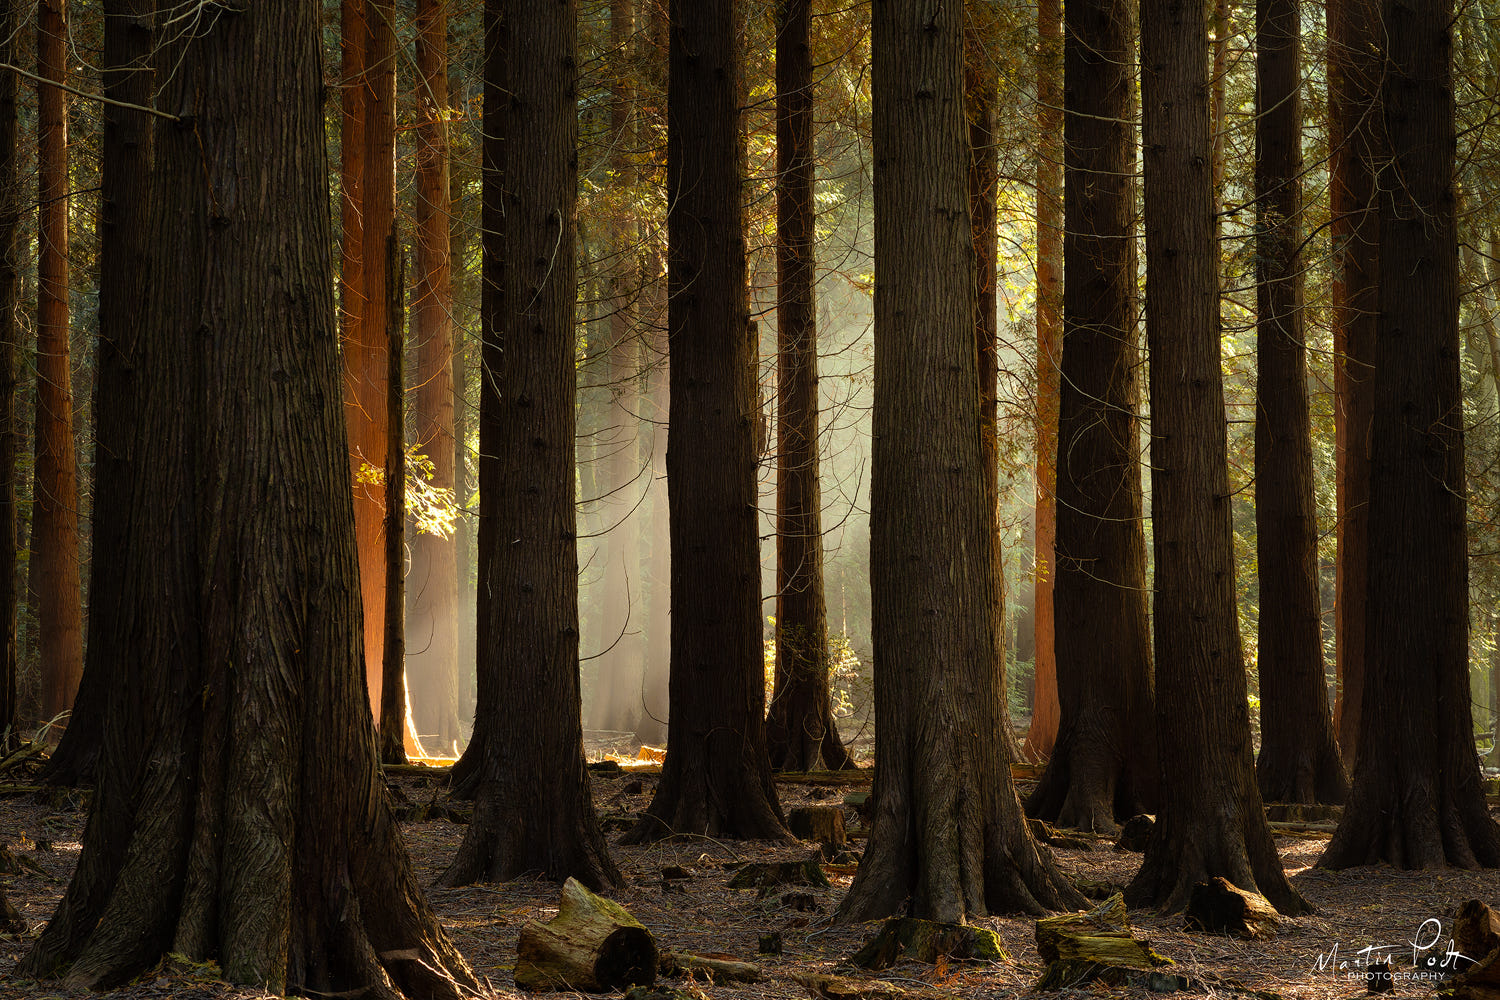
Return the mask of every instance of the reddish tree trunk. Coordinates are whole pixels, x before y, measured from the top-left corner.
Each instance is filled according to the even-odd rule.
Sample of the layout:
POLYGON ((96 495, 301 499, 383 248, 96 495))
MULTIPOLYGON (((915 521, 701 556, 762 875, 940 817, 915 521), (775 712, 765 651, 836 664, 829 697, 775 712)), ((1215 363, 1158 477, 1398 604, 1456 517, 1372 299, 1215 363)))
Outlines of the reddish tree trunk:
POLYGON ((1056 654, 1054 589, 1056 576, 1055 545, 1057 517, 1056 495, 1063 328, 1062 303, 1063 213, 1063 23, 1061 0, 1038 0, 1038 93, 1037 213, 1036 308, 1037 341, 1035 538, 1034 633, 1034 692, 1031 721, 1023 752, 1032 761, 1046 760, 1054 750, 1060 719, 1056 654))
POLYGON ((67 84, 67 0, 39 0, 37 27, 38 77, 56 84, 38 83, 38 265, 34 499, 32 541, 35 572, 42 688, 41 710, 47 720, 71 709, 83 671, 76 456, 74 448, 69 329, 69 196, 67 99, 62 87, 67 84))
MULTIPOLYGON (((21 433, 16 402, 18 387, 17 353, 19 289, 19 221, 21 200, 17 138, 17 107, 18 75, 12 71, 0 74, 0 732, 10 728, 12 736, 0 739, 0 750, 8 750, 16 742, 17 700, 17 611, 19 600, 17 581, 18 532, 16 471, 21 433)), ((8 2, 0 7, 0 63, 17 64, 17 34, 20 29, 20 2, 8 2)))

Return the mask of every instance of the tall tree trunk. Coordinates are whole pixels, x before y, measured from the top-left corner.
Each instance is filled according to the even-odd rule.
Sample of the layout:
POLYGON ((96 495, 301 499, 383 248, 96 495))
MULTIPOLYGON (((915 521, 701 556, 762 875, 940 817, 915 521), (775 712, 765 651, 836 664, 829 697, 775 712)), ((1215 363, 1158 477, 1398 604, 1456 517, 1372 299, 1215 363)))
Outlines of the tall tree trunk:
POLYGON ((499 176, 486 186, 486 197, 503 192, 503 229, 483 235, 487 266, 503 283, 487 305, 501 310, 485 317, 486 392, 481 420, 490 433, 481 453, 481 590, 487 594, 480 654, 481 702, 473 748, 479 746, 477 803, 473 822, 441 883, 498 882, 536 871, 560 881, 571 876, 596 889, 621 883, 593 811, 583 751, 578 656, 574 340, 577 153, 577 7, 572 1, 541 6, 527 0, 490 1, 486 13, 486 94, 505 94, 496 115, 486 111, 486 141, 499 143, 499 176))
MULTIPOLYGON (((447 40, 447 4, 441 0, 421 0, 417 8, 416 56, 420 78, 417 83, 416 186, 413 208, 415 282, 411 307, 417 359, 413 446, 431 464, 430 486, 437 490, 455 490, 455 403, 453 297, 451 281, 448 57, 447 40)), ((456 537, 419 530, 410 540, 411 564, 407 589, 407 631, 411 638, 407 655, 413 717, 420 736, 446 755, 461 737, 458 706, 459 614, 456 537)))
POLYGON ((976 0, 965 5, 964 97, 969 133, 968 189, 976 289, 975 331, 985 494, 996 538, 991 550, 994 558, 992 591, 995 647, 991 662, 995 669, 1001 709, 998 735, 1004 742, 1010 760, 1020 754, 1009 716, 1006 692, 1006 623, 1003 557, 999 545, 1000 494, 998 420, 999 351, 996 282, 998 251, 997 209, 999 154, 994 122, 998 113, 999 70, 995 54, 1000 45, 1000 10, 996 0, 976 0))
POLYGON ((1331 298, 1335 362, 1335 388, 1337 544, 1335 619, 1338 688, 1335 706, 1335 728, 1346 769, 1353 773, 1361 726, 1368 584, 1370 436, 1373 407, 1373 371, 1379 266, 1379 213, 1375 200, 1374 141, 1377 119, 1376 93, 1383 70, 1379 57, 1379 10, 1374 0, 1327 0, 1327 20, 1330 38, 1328 64, 1328 122, 1330 157, 1330 200, 1333 267, 1331 298))
MULTIPOLYGON (((19 237, 21 201, 17 120, 18 73, 0 70, 0 751, 9 750, 17 741, 17 647, 18 571, 17 464, 21 434, 17 408, 18 376, 16 343, 19 333, 19 237)), ((8 0, 0 8, 0 62, 17 65, 17 35, 20 29, 20 0, 8 0)))
MULTIPOLYGON (((104 6, 103 90, 104 95, 99 220, 99 331, 93 404, 94 444, 93 473, 95 498, 121 498, 131 475, 133 424, 148 380, 140 375, 136 355, 142 288, 139 277, 148 265, 147 212, 151 190, 151 115, 125 106, 150 107, 155 84, 151 65, 153 42, 153 0, 107 0, 104 6)), ((130 533, 123 504, 109 500, 92 504, 88 632, 85 667, 70 724, 44 772, 46 781, 69 786, 92 780, 101 742, 104 713, 117 694, 114 660, 119 624, 117 618, 128 599, 115 566, 130 533)))
POLYGON ((963 8, 880 3, 873 6, 873 129, 875 176, 875 385, 871 495, 871 563, 877 745, 870 844, 837 918, 847 921, 888 916, 910 903, 910 915, 950 923, 991 912, 1069 908, 1082 901, 1032 839, 1010 778, 1010 758, 1001 740, 1002 698, 994 657, 994 511, 988 496, 973 319, 977 296, 968 178, 970 162, 964 107, 963 8))
POLYGON ((1322 646, 1312 454, 1303 309, 1300 9, 1298 0, 1257 0, 1256 19, 1257 400, 1255 438, 1257 556, 1260 578, 1259 653, 1262 746, 1255 773, 1262 796, 1266 801, 1342 803, 1348 788, 1329 716, 1322 646))
POLYGON ((1380 88, 1380 130, 1375 152, 1402 183, 1380 185, 1378 305, 1374 363, 1369 502, 1368 605, 1362 722, 1349 802, 1320 864, 1333 869, 1384 862, 1401 869, 1500 867, 1500 830, 1488 814, 1473 745, 1468 656, 1468 568, 1459 318, 1451 0, 1383 1, 1379 29, 1385 66, 1380 88))
POLYGON ((611 0, 609 45, 617 63, 610 75, 610 174, 625 195, 615 214, 608 220, 604 298, 608 327, 605 362, 610 400, 603 423, 605 493, 612 501, 604 506, 606 533, 599 539, 601 586, 605 589, 600 605, 606 649, 600 655, 593 714, 594 728, 622 732, 632 727, 639 709, 638 693, 644 670, 643 593, 638 567, 643 515, 639 503, 643 489, 651 485, 640 464, 639 375, 640 356, 637 302, 641 281, 636 248, 639 220, 624 207, 635 203, 637 137, 632 52, 635 23, 633 0, 611 0))
POLYGON ((1065 10, 1067 31, 1064 56, 1065 271, 1056 497, 1057 519, 1055 584, 1057 681, 1061 712, 1058 740, 1041 781, 1027 803, 1028 813, 1065 826, 1100 831, 1114 830, 1115 819, 1154 807, 1157 763, 1139 447, 1140 365, 1136 279, 1135 107, 1132 99, 1135 27, 1133 5, 1122 0, 1077 0, 1065 10))
POLYGON ((76 456, 74 449, 69 328, 69 189, 67 100, 63 88, 67 82, 67 0, 39 0, 37 27, 38 77, 47 82, 38 83, 38 260, 35 451, 32 546, 36 569, 43 717, 49 720, 71 709, 83 671, 76 456))
POLYGON ((381 713, 378 725, 382 763, 403 764, 407 762, 404 736, 408 710, 405 668, 405 488, 406 472, 403 417, 405 340, 404 271, 401 246, 394 232, 387 239, 384 256, 387 279, 386 343, 388 368, 386 390, 388 435, 386 453, 383 464, 385 521, 383 526, 385 547, 381 713))
POLYGON ((851 766, 831 713, 821 508, 818 368, 816 314, 814 103, 809 0, 782 0, 777 7, 776 70, 777 118, 777 300, 778 372, 777 413, 777 514, 776 685, 767 723, 771 764, 780 770, 810 770, 851 766))
POLYGON ((1160 781, 1158 818, 1141 867, 1126 893, 1133 905, 1159 905, 1170 911, 1182 910, 1194 883, 1222 876, 1241 888, 1262 893, 1282 913, 1305 913, 1306 904, 1287 881, 1268 826, 1254 775, 1243 658, 1238 627, 1219 334, 1216 215, 1212 186, 1207 36, 1203 5, 1147 0, 1140 6, 1147 282, 1147 335, 1150 354, 1151 450, 1155 570, 1154 612, 1160 781))
POLYGON ((639 843, 672 834, 781 839, 788 837, 771 778, 766 746, 757 503, 755 432, 759 414, 753 364, 756 349, 748 316, 742 194, 745 152, 740 120, 743 33, 738 2, 704 5, 692 0, 671 0, 668 99, 668 324, 671 407, 667 462, 671 547, 671 658, 667 759, 653 803, 626 840, 639 843))
POLYGON ((1056 496, 1063 332, 1062 300, 1064 229, 1063 173, 1064 87, 1064 38, 1061 0, 1038 0, 1037 122, 1040 133, 1037 152, 1037 194, 1036 319, 1037 335, 1035 545, 1033 700, 1032 716, 1024 747, 1027 758, 1035 762, 1050 758, 1057 739, 1060 715, 1055 638, 1055 607, 1057 502, 1056 496))
POLYGON ((57 912, 20 967, 23 978, 65 974, 70 985, 93 987, 123 982, 174 953, 218 964, 225 979, 275 993, 455 998, 480 988, 421 895, 384 793, 362 675, 355 551, 333 319, 318 14, 308 3, 261 0, 165 43, 158 56, 163 106, 180 116, 154 133, 156 184, 151 203, 136 361, 154 381, 135 418, 125 504, 133 532, 118 564, 128 601, 114 642, 122 694, 106 715, 98 785, 73 881, 57 912))

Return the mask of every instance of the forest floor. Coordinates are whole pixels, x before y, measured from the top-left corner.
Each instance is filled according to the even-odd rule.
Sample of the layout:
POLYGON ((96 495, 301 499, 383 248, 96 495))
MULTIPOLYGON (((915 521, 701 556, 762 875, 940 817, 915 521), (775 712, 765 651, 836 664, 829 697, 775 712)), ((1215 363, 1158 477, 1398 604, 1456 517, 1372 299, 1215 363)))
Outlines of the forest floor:
MULTIPOLYGON (((853 972, 838 966, 874 934, 877 925, 832 926, 828 917, 852 880, 852 865, 825 865, 832 887, 795 887, 805 898, 784 903, 780 891, 758 901, 755 892, 727 888, 735 869, 748 862, 805 859, 816 846, 702 840, 619 847, 619 824, 649 806, 656 777, 628 772, 594 777, 596 805, 608 822, 613 852, 628 884, 613 896, 653 932, 662 950, 716 955, 759 964, 763 979, 753 984, 714 984, 703 977, 660 981, 690 998, 805 998, 810 995, 794 976, 832 972, 967 1000, 1040 994, 1032 987, 1044 970, 1034 942, 1032 918, 1001 916, 976 921, 998 933, 1012 959, 1000 964, 899 965, 880 973, 853 972), (782 954, 758 955, 760 936, 780 932, 782 954), (670 865, 687 869, 688 878, 663 878, 670 865)), ((1133 927, 1207 994, 1236 999, 1270 991, 1283 1000, 1328 1000, 1365 994, 1364 967, 1372 952, 1393 962, 1396 997, 1431 993, 1433 984, 1415 977, 1415 962, 1447 950, 1454 911, 1467 898, 1500 905, 1500 873, 1452 871, 1408 873, 1381 867, 1332 872, 1313 867, 1328 839, 1325 832, 1278 836, 1278 845, 1292 883, 1319 911, 1311 916, 1283 920, 1274 939, 1255 941, 1185 931, 1182 918, 1133 911, 1133 927)), ((0 797, 0 839, 21 859, 22 871, 3 878, 12 901, 32 926, 21 938, 0 936, 0 997, 57 1000, 106 997, 116 1000, 241 1000, 262 995, 216 982, 211 969, 159 969, 112 993, 95 994, 15 979, 12 970, 61 898, 77 858, 88 793, 59 791, 0 797)), ((456 850, 467 827, 444 818, 403 824, 409 849, 429 898, 457 945, 497 997, 517 997, 511 973, 522 923, 555 915, 558 886, 534 878, 457 890, 431 887, 456 850)), ((1124 887, 1142 859, 1101 839, 1086 849, 1052 849, 1068 875, 1124 887)), ((868 773, 821 784, 778 782, 783 807, 841 803, 845 794, 867 787, 868 773)), ((393 781, 409 804, 447 803, 440 780, 404 774, 393 781)), ((1107 995, 1152 998, 1144 989, 1106 988, 1098 984, 1060 991, 1063 1000, 1107 995)))

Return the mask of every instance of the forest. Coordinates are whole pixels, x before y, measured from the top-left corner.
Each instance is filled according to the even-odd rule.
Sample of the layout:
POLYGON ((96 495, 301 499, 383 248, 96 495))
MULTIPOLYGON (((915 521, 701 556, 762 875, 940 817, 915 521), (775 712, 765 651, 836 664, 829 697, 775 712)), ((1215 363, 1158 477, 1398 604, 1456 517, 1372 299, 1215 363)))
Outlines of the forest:
POLYGON ((664 1000, 752 997, 875 1000, 1178 993, 1297 1000, 1386 992, 1500 1000, 1500 123, 1500 14, 1489 0, 964 0, 0 0, 0 714, 0 997, 451 999, 563 992, 664 1000))

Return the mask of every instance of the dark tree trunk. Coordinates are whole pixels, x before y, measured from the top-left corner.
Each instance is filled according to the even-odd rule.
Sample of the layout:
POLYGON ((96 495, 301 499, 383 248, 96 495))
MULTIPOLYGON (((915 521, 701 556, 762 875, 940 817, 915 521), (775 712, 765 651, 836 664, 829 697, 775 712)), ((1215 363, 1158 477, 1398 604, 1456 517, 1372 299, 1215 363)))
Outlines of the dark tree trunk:
POLYGON ((1303 311, 1300 0, 1258 0, 1256 11, 1257 406, 1255 432, 1255 485, 1260 604, 1258 649, 1262 744, 1255 772, 1262 797, 1267 801, 1343 803, 1348 787, 1329 715, 1322 645, 1312 453, 1303 311))
POLYGON ((42 673, 41 712, 46 721, 70 710, 83 673, 77 477, 73 422, 69 325, 69 191, 67 99, 62 87, 67 81, 67 0, 39 0, 37 15, 37 77, 46 82, 38 82, 38 262, 34 488, 32 542, 39 628, 39 657, 42 673))
MULTIPOLYGON (((642 585, 638 571, 643 515, 638 502, 651 481, 643 473, 637 443, 644 429, 639 418, 640 331, 637 324, 640 272, 636 250, 638 219, 623 207, 633 202, 636 172, 632 157, 637 145, 635 108, 636 92, 631 66, 623 65, 610 76, 610 167, 613 180, 625 193, 620 209, 607 221, 609 263, 605 277, 605 307, 608 314, 607 377, 610 400, 600 441, 606 453, 602 494, 609 496, 605 517, 606 532, 599 541, 599 571, 604 592, 600 607, 606 648, 600 655, 592 716, 596 730, 626 731, 636 723, 644 665, 642 585)), ((610 0, 610 48, 622 62, 630 57, 634 27, 633 0, 610 0)))
POLYGON ((1063 339, 1062 292, 1064 242, 1063 153, 1064 51, 1062 0, 1038 0, 1037 118, 1040 134, 1038 141, 1036 211, 1037 218, 1036 309, 1037 336, 1035 545, 1033 616, 1034 650, 1034 692, 1031 721, 1023 749, 1028 760, 1041 761, 1051 757, 1059 731, 1060 713, 1055 638, 1055 607, 1057 502, 1056 495, 1063 339))
MULTIPOLYGON (((19 333, 19 233, 21 201, 17 120, 18 75, 14 70, 0 72, 0 751, 9 750, 17 741, 17 690, 18 526, 16 481, 21 432, 17 403, 19 383, 16 344, 19 333)), ((7 0, 0 7, 0 62, 17 65, 17 35, 20 29, 21 0, 7 0)))
POLYGON ((852 765, 831 715, 819 463, 819 408, 815 281, 814 128, 813 71, 808 0, 782 0, 777 7, 776 74, 777 102, 777 323, 778 345, 777 440, 777 517, 776 684, 767 722, 768 743, 772 767, 787 770, 839 769, 852 765))
POLYGON ((999 350, 996 288, 998 243, 997 190, 999 175, 999 149, 995 133, 999 96, 999 65, 994 55, 1002 44, 1001 13, 997 0, 975 0, 965 5, 964 50, 964 97, 969 136, 968 190, 977 300, 974 321, 976 343, 983 473, 987 508, 996 537, 991 549, 993 559, 994 668, 1001 707, 999 737, 1003 739, 1009 760, 1018 758, 1019 748, 1009 717, 1006 690, 1006 637, 1005 578, 999 540, 1000 497, 998 420, 999 350))
POLYGON ((383 763, 402 764, 407 762, 404 733, 408 710, 405 676, 405 579, 405 464, 403 407, 404 397, 404 272, 400 243, 394 232, 387 239, 383 256, 386 276, 387 364, 386 400, 387 448, 383 464, 385 521, 384 528, 385 556, 381 713, 378 728, 380 735, 380 755, 383 763))
POLYGON ((668 324, 671 408, 667 461, 671 548, 671 638, 668 745, 661 781, 647 814, 626 839, 637 843, 672 834, 787 839, 768 763, 764 718, 763 629, 760 609, 755 432, 759 412, 752 367, 756 347, 748 314, 742 197, 745 151, 740 125, 742 34, 738 2, 705 5, 692 0, 671 0, 668 99, 668 324))
POLYGON ((1327 0, 1327 20, 1330 38, 1328 65, 1331 231, 1333 253, 1332 316, 1335 355, 1337 548, 1335 618, 1338 689, 1335 706, 1335 727, 1346 771, 1353 772, 1359 739, 1365 656, 1371 420, 1373 412, 1373 372, 1379 265, 1379 211, 1375 201, 1373 144, 1377 121, 1376 92, 1383 69, 1378 54, 1379 6, 1372 0, 1327 0))
POLYGON ((1288 883, 1267 824, 1254 773, 1243 658, 1238 628, 1219 337, 1216 218, 1212 186, 1207 37, 1203 5, 1147 0, 1140 6, 1147 282, 1147 335, 1150 354, 1151 448, 1155 569, 1154 620, 1160 791, 1156 823, 1141 868, 1126 891, 1131 905, 1158 905, 1173 913, 1185 907, 1193 883, 1219 877, 1265 896, 1284 914, 1305 913, 1307 905, 1288 883))
POLYGON ((156 56, 164 87, 159 106, 180 117, 157 128, 147 245, 156 248, 144 274, 135 361, 154 381, 131 426, 134 458, 123 496, 133 530, 117 568, 128 585, 114 645, 122 693, 106 715, 98 785, 74 878, 56 914, 19 969, 24 978, 65 974, 70 984, 95 987, 123 982, 173 952, 218 963, 226 979, 280 994, 457 997, 480 987, 421 897, 383 790, 363 678, 359 599, 333 309, 317 9, 306 4, 266 0, 219 16, 210 30, 167 42, 156 56))
POLYGON ((120 105, 150 106, 154 87, 151 65, 153 0, 108 0, 104 7, 103 94, 112 102, 101 105, 103 121, 99 223, 99 332, 94 393, 94 502, 92 506, 88 633, 85 668, 70 723, 43 773, 46 781, 69 786, 92 781, 101 742, 103 716, 116 695, 113 636, 119 635, 117 618, 128 599, 115 566, 129 534, 124 505, 115 500, 123 496, 132 470, 132 426, 143 389, 134 352, 142 288, 139 277, 147 267, 146 212, 151 192, 151 115, 120 105))
POLYGON ((506 95, 486 116, 487 142, 498 142, 497 178, 486 178, 486 216, 503 215, 503 228, 483 234, 487 273, 503 283, 485 307, 486 379, 480 420, 488 433, 480 455, 481 530, 479 587, 483 593, 479 712, 469 752, 477 778, 476 814, 442 883, 450 886, 507 880, 531 871, 559 881, 572 877, 593 889, 621 883, 593 811, 581 729, 575 497, 575 393, 574 342, 577 137, 577 9, 573 2, 538 5, 530 0, 491 1, 486 10, 486 95, 506 95), (487 204, 497 194, 504 204, 487 204))
MULTIPOLYGON (((416 54, 419 73, 414 230, 415 282, 411 309, 417 359, 413 445, 431 465, 430 487, 440 490, 456 490, 453 297, 451 281, 451 215, 448 113, 447 5, 441 0, 423 0, 418 4, 416 54)), ((454 536, 419 530, 410 540, 411 565, 407 585, 407 631, 411 638, 407 656, 413 719, 419 736, 440 754, 450 754, 461 737, 458 709, 458 611, 457 540, 454 536)))
POLYGON ((875 162, 875 397, 871 492, 871 563, 877 748, 870 844, 837 917, 848 922, 892 915, 910 901, 910 915, 948 923, 991 912, 1069 908, 1083 902, 1032 840, 1010 778, 1007 749, 996 737, 1002 724, 1000 673, 994 666, 994 513, 987 498, 973 318, 977 295, 968 185, 969 152, 964 107, 963 11, 953 4, 922 11, 912 5, 876 4, 873 13, 873 131, 875 162))
POLYGON ((1065 8, 1064 99, 1065 218, 1062 371, 1056 479, 1057 513, 1055 601, 1057 677, 1061 714, 1058 740, 1043 778, 1027 803, 1028 813, 1064 826, 1112 832, 1116 821, 1154 805, 1157 763, 1139 447, 1140 363, 1136 293, 1135 131, 1133 123, 1134 5, 1124 0, 1077 0, 1065 8))
POLYGON ((1381 129, 1377 152, 1403 182, 1380 186, 1378 312, 1373 382, 1365 678, 1360 737, 1349 802, 1320 864, 1333 869, 1384 862, 1401 869, 1500 866, 1500 831, 1488 814, 1472 737, 1468 648, 1468 577, 1455 194, 1451 0, 1418 0, 1414 5, 1384 0, 1380 24, 1385 69, 1380 88, 1381 129))

